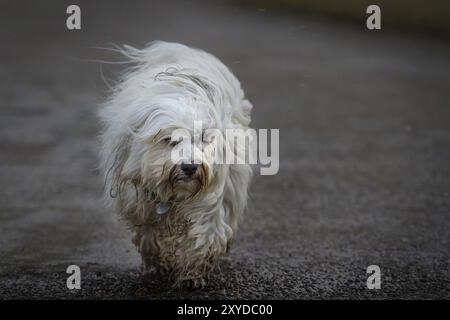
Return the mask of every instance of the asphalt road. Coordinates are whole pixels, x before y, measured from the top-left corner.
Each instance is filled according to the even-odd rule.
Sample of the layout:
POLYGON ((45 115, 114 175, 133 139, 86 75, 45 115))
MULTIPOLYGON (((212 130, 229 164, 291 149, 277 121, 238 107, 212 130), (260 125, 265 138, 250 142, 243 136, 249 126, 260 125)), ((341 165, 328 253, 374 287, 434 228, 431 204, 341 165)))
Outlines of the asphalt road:
MULTIPOLYGON (((361 26, 311 18, 265 8, 240 7, 234 3, 206 2, 143 2, 78 1, 82 9, 82 31, 68 31, 65 27, 67 2, 54 1, 39 5, 35 2, 17 1, 2 5, 0 12, 0 176, 0 298, 246 298, 308 299, 315 298, 450 298, 449 243, 450 213, 450 41, 441 39, 403 34, 388 30, 371 32, 361 26), (97 106, 107 94, 107 87, 101 78, 100 64, 91 60, 119 60, 110 52, 94 48, 126 43, 140 47, 155 39, 180 42, 204 49, 218 56, 236 73, 254 106, 253 127, 280 129, 280 172, 274 176, 255 175, 251 190, 252 198, 233 251, 221 264, 221 272, 213 276, 210 287, 192 292, 171 290, 165 278, 139 274, 140 259, 130 242, 131 236, 113 213, 104 209, 99 199, 102 192, 101 177, 96 169, 98 124, 94 115, 97 106), (80 265, 82 274, 82 290, 66 289, 66 267, 71 264, 80 265), (366 286, 366 267, 374 264, 382 268, 381 290, 369 290, 366 286)), ((103 65, 104 78, 114 79, 119 66, 103 65)))

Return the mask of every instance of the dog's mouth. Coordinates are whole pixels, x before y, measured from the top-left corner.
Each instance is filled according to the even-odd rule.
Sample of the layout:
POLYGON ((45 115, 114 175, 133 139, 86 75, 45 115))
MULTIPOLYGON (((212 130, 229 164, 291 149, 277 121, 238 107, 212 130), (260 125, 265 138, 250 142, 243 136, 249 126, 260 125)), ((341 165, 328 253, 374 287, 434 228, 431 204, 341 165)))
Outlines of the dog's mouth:
POLYGON ((188 168, 183 170, 183 164, 177 164, 172 166, 168 178, 168 182, 170 186, 172 191, 179 196, 183 195, 187 198, 192 198, 194 197, 207 187, 208 180, 207 179, 207 171, 204 164, 200 164, 194 169, 188 168))
POLYGON ((197 181, 199 180, 198 177, 186 176, 183 176, 176 178, 175 183, 184 182, 189 183, 187 182, 197 181))
POLYGON ((196 165, 196 169, 183 169, 184 164, 178 165, 178 164, 171 167, 169 175, 169 180, 170 184, 174 187, 178 183, 185 183, 196 182, 201 185, 205 185, 207 181, 206 180, 206 172, 204 164, 196 165))
POLYGON ((208 177, 208 167, 204 164, 199 164, 195 171, 191 168, 186 168, 182 169, 180 164, 167 163, 163 168, 157 180, 148 179, 144 182, 146 190, 146 198, 155 203, 159 207, 159 211, 163 213, 167 212, 167 208, 186 201, 191 201, 198 198, 207 188, 212 177, 208 177))

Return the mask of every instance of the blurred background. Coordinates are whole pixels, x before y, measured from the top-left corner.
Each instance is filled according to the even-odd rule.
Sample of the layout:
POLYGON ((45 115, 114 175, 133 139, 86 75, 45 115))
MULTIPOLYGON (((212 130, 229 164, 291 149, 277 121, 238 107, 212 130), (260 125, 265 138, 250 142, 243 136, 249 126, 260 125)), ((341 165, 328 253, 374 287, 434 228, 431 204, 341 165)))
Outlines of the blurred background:
POLYGON ((443 0, 434 0, 430 1, 416 0, 400 0, 396 1, 382 0, 377 1, 365 0, 345 0, 341 1, 325 0, 241 0, 238 2, 252 6, 264 6, 268 8, 289 10, 318 17, 328 17, 334 19, 356 23, 363 25, 366 20, 366 16, 360 14, 366 11, 367 7, 374 4, 382 8, 383 22, 383 27, 389 29, 395 29, 418 33, 431 33, 445 35, 450 35, 450 2, 443 0))
POLYGON ((189 298, 243 298, 250 299, 449 298, 450 198, 450 17, 448 1, 335 1, 253 0, 231 1, 10 1, 0 0, 0 177, 2 182, 0 201, 0 298, 143 298, 156 299, 189 298), (102 48, 124 43, 141 48, 153 40, 175 41, 203 49, 217 56, 236 74, 254 107, 252 127, 280 129, 280 172, 274 176, 255 175, 251 190, 251 201, 234 248, 206 289, 192 292, 172 291, 164 278, 139 274, 140 259, 130 242, 131 236, 114 213, 105 209, 100 201, 103 184, 97 170, 99 124, 95 115, 98 104, 104 100, 123 66, 100 61, 121 61, 122 57, 102 48), (66 288, 66 267, 71 264, 80 265, 82 274, 82 290, 71 291, 66 288), (370 3, 381 6, 381 30, 366 29, 366 8, 370 3), (81 7, 81 30, 66 29, 66 7, 75 3, 81 7), (366 268, 374 263, 382 269, 381 290, 368 290, 366 268))

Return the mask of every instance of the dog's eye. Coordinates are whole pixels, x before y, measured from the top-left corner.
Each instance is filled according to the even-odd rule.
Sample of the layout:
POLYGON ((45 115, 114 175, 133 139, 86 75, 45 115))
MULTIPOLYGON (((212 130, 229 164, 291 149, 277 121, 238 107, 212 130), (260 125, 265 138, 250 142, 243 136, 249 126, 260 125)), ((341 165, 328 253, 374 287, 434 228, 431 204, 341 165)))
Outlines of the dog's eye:
POLYGON ((216 137, 214 136, 209 136, 207 137, 203 136, 202 138, 202 142, 208 144, 212 143, 213 142, 214 142, 216 137))
POLYGON ((177 145, 181 140, 181 139, 177 141, 172 141, 171 137, 169 137, 164 139, 163 138, 164 142, 166 142, 169 146, 173 146, 172 147, 177 145))

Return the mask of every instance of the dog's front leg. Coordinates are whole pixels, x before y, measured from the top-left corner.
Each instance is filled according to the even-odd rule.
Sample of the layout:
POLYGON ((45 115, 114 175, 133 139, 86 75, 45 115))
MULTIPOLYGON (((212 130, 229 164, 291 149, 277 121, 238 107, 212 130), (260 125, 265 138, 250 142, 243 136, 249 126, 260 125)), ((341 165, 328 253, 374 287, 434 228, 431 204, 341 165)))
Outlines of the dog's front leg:
POLYGON ((179 244, 177 251, 177 258, 175 262, 175 282, 177 287, 189 287, 194 288, 203 287, 207 282, 211 273, 217 265, 220 258, 226 254, 228 247, 233 235, 233 231, 226 220, 224 208, 222 206, 211 212, 200 212, 192 216, 192 222, 184 238, 179 244))

